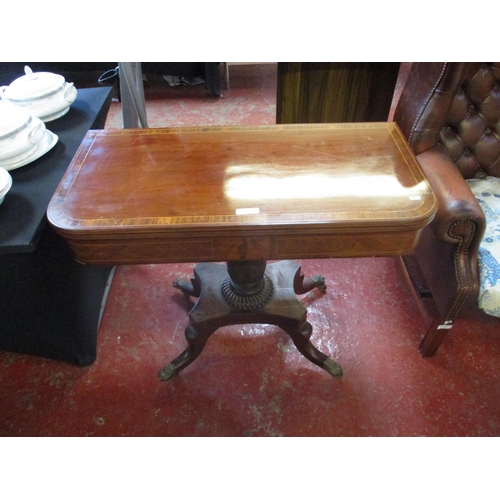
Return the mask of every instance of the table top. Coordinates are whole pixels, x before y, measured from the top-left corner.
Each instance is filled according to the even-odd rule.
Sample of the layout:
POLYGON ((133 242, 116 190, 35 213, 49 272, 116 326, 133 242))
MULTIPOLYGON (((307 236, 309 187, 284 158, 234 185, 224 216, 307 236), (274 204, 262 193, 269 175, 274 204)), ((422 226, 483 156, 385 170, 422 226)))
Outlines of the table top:
POLYGON ((86 133, 90 129, 103 128, 111 100, 112 94, 112 87, 99 87, 101 88, 78 89, 78 96, 66 115, 52 122, 46 124, 47 129, 56 134, 59 140, 52 150, 30 164, 9 172, 13 179, 13 185, 0 208, 0 254, 11 254, 31 252, 35 250, 40 232, 46 223, 46 210, 55 191, 86 133))
POLYGON ((397 255, 408 252, 415 245, 421 229, 432 220, 437 207, 435 198, 413 154, 395 123, 277 125, 253 127, 220 127, 89 131, 49 205, 48 218, 58 232, 67 239, 78 259, 91 263, 124 263, 276 258, 294 254, 305 257, 353 255, 397 255))

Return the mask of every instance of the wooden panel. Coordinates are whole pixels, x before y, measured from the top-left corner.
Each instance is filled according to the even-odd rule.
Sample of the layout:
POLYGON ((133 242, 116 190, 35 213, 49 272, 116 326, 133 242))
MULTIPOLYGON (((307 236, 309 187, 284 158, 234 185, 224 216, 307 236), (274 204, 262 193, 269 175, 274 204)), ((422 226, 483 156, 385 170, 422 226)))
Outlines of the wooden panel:
POLYGON ((119 240, 106 240, 102 239, 85 242, 68 237, 75 259, 81 262, 100 265, 109 264, 143 264, 189 262, 249 261, 312 258, 365 257, 397 256, 411 252, 418 242, 420 231, 366 233, 325 235, 319 231, 308 236, 290 236, 284 235, 278 238, 270 236, 236 237, 215 237, 211 239, 199 240, 186 236, 182 238, 170 238, 162 237, 137 239, 124 237, 119 240))
POLYGON ((387 120, 397 80, 400 63, 343 63, 327 62, 311 63, 290 62, 278 64, 277 113, 277 124, 298 123, 374 122, 387 120))
POLYGON ((52 200, 48 212, 49 222, 70 242, 78 259, 90 263, 126 263, 272 259, 301 254, 305 257, 352 255, 398 255, 412 248, 420 231, 432 218, 436 209, 435 200, 419 166, 396 125, 391 123, 349 125, 345 124, 285 126, 107 130, 89 132, 52 200))

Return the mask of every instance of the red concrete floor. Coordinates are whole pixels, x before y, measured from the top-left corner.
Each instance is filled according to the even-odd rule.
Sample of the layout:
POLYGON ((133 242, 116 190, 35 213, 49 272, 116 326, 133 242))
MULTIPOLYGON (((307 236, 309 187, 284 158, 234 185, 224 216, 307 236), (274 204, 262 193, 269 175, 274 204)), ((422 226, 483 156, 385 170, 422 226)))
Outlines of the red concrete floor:
MULTIPOLYGON (((301 260, 305 275, 324 274, 328 288, 325 294, 315 290, 301 297, 313 328, 312 343, 343 365, 344 377, 337 380, 302 357, 283 331, 267 324, 226 327, 213 334, 200 357, 173 380, 162 384, 157 377, 158 372, 185 348, 184 330, 188 324, 187 312, 192 304, 171 284, 177 277, 189 278, 194 264, 121 266, 116 271, 98 337, 98 358, 92 366, 82 368, 29 356, 0 352, 0 436, 334 436, 500 436, 500 350, 499 321, 479 314, 453 328, 434 358, 423 359, 417 349, 426 324, 397 258, 301 260)), ((232 88, 224 94, 227 100, 243 90, 237 87, 238 76, 234 76, 232 88)), ((212 102, 212 109, 219 109, 221 102, 212 102)))
POLYGON ((185 348, 184 330, 190 303, 170 284, 178 277, 190 278, 192 264, 118 267, 99 334, 98 360, 90 367, 82 368, 15 354, 0 354, 0 436, 22 436, 498 436, 500 432, 500 387, 498 323, 488 318, 465 322, 451 334, 433 359, 422 359, 417 349, 425 324, 396 258, 369 259, 302 260, 305 274, 324 274, 328 287, 325 295, 316 290, 301 297, 314 328, 312 339, 315 345, 343 365, 343 379, 334 378, 302 357, 284 332, 274 326, 250 325, 221 328, 211 337, 200 357, 171 381, 162 384, 157 378, 158 371, 185 348))

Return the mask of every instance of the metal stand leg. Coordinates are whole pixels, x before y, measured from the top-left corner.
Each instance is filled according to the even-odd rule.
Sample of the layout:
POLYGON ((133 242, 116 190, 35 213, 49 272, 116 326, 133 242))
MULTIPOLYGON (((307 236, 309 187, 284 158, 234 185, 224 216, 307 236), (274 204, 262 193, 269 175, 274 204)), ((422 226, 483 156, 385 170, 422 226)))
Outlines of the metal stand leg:
POLYGON ((225 81, 225 85, 226 89, 228 89, 230 88, 229 83, 229 66, 227 62, 225 62, 224 65, 225 81))
POLYGON ((120 83, 120 87, 123 115, 124 128, 148 128, 145 103, 143 84, 141 63, 133 63, 119 62, 120 83))

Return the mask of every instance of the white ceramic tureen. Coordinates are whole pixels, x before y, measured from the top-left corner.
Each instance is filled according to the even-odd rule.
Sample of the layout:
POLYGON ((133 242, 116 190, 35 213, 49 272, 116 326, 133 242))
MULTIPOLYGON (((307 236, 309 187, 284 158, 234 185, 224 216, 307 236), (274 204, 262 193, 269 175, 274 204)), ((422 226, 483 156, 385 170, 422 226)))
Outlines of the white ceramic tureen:
POLYGON ((20 161, 29 156, 36 150, 46 135, 46 126, 40 119, 31 115, 27 110, 5 102, 0 102, 0 167, 13 161, 20 161))
POLYGON ((0 95, 1 99, 17 106, 22 107, 28 110, 30 114, 41 119, 42 121, 47 122, 57 119, 67 113, 77 96, 77 91, 73 83, 68 83, 62 75, 48 72, 34 72, 27 66, 25 66, 25 74, 15 80, 8 86, 0 87, 0 95))

